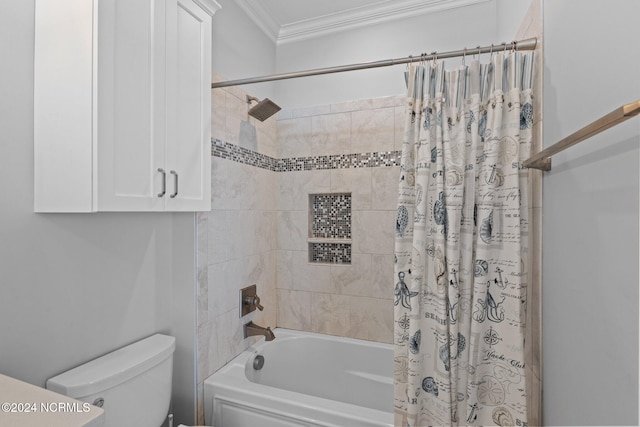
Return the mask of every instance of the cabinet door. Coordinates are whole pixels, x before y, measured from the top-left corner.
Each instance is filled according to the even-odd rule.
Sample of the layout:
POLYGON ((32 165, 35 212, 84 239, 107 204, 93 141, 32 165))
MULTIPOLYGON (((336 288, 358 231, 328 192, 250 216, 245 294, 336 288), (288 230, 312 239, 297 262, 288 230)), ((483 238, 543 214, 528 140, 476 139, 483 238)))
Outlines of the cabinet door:
POLYGON ((210 210, 211 176, 210 98, 211 92, 211 15, 191 0, 173 0, 167 4, 167 130, 166 163, 168 174, 166 208, 172 211, 197 211, 210 210))
POLYGON ((157 170, 164 167, 165 121, 165 2, 154 0, 100 0, 98 12, 98 81, 97 90, 98 142, 97 165, 98 211, 147 211, 164 209, 164 197, 158 197, 163 185, 163 174, 157 170))

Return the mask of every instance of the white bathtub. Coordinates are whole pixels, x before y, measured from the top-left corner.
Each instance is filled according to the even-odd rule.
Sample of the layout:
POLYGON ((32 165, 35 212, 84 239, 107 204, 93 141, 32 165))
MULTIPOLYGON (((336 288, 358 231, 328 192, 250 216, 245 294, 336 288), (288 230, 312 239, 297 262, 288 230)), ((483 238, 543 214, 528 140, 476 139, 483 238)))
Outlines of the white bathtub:
POLYGON ((281 329, 274 329, 276 339, 270 342, 260 341, 204 381, 206 424, 216 427, 291 427, 295 426, 352 427, 393 427, 393 347, 387 344, 281 329), (258 354, 264 356, 264 367, 254 371, 253 362, 258 354))

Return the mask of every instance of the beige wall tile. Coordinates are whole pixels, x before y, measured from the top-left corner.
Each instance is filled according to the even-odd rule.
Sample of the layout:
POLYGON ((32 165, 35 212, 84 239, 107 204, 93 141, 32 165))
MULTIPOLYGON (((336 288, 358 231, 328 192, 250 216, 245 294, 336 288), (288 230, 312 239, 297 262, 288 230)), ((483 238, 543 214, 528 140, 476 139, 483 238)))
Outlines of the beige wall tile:
POLYGON ((402 146, 404 137, 405 115, 405 107, 404 102, 399 106, 394 107, 394 150, 402 150, 402 146))
POLYGON ((278 187, 277 177, 278 173, 265 169, 260 169, 258 190, 260 193, 259 204, 253 207, 254 209, 266 211, 273 211, 277 210, 277 198, 276 194, 278 187))
POLYGON ((371 297, 391 300, 393 296, 394 279, 393 274, 393 254, 378 255, 362 254, 353 253, 352 256, 352 265, 335 265, 331 266, 331 279, 338 293, 345 295, 371 297))
POLYGON ((196 312, 197 322, 197 327, 208 321, 208 261, 209 257, 208 250, 208 212, 201 212, 196 214, 197 218, 197 258, 196 262, 197 268, 197 308, 196 312))
POLYGON ((303 117, 284 120, 278 120, 277 125, 277 134, 278 138, 277 147, 277 158, 304 157, 311 156, 311 117, 303 117))
POLYGON ((331 105, 316 105, 318 106, 313 106, 297 108, 291 110, 291 118, 306 117, 330 114, 331 110, 331 105))
POLYGON ((278 157, 277 148, 277 121, 274 115, 263 122, 251 117, 249 119, 250 123, 255 126, 257 135, 257 151, 268 156, 276 158, 278 157))
POLYGON ((210 317, 212 318, 235 309, 239 315, 239 294, 241 289, 252 284, 256 284, 260 295, 275 291, 276 271, 275 263, 276 259, 275 251, 268 251, 209 266, 208 272, 209 280, 208 294, 209 298, 208 307, 210 317))
POLYGON ((395 211, 397 206, 397 199, 399 182, 400 168, 399 166, 395 166, 391 167, 371 168, 372 184, 372 194, 371 198, 372 202, 371 206, 373 210, 391 210, 395 211))
POLYGON ((372 99, 362 99, 360 100, 355 100, 332 104, 330 105, 330 109, 331 113, 351 112, 353 111, 370 110, 372 107, 372 99))
POLYGON ((277 121, 283 120, 287 120, 293 118, 292 112, 293 110, 289 108, 285 107, 284 107, 277 113, 276 113, 275 117, 277 121))
POLYGON ((352 152, 351 145, 351 113, 337 113, 315 116, 312 117, 312 132, 311 149, 312 155, 347 154, 352 152))
POLYGON ((233 309, 216 318, 217 324, 216 329, 217 335, 216 343, 219 347, 218 353, 222 364, 220 367, 227 363, 259 339, 258 337, 252 338, 244 339, 244 334, 243 325, 251 320, 253 313, 240 319, 237 309, 233 309))
POLYGON ((210 319, 217 317, 228 311, 238 307, 238 293, 241 288, 245 286, 242 282, 242 275, 244 268, 244 261, 241 257, 237 259, 208 266, 208 310, 210 319))
POLYGON ((208 286, 209 288, 208 279, 208 266, 201 267, 199 264, 198 268, 197 289, 197 311, 196 315, 197 319, 197 327, 205 323, 209 320, 209 309, 208 286))
POLYGON ((227 167, 227 171, 236 175, 222 180, 231 188, 220 191, 229 195, 231 206, 222 204, 216 205, 212 204, 213 208, 222 207, 228 210, 252 210, 256 211, 275 210, 276 206, 276 200, 275 196, 276 186, 276 173, 271 171, 227 160, 227 163, 232 163, 233 165, 227 167))
POLYGON ((394 254, 372 254, 372 273, 371 288, 367 296, 391 300, 393 299, 394 283, 394 254))
POLYGON ((396 107, 404 104, 406 98, 404 94, 400 95, 383 97, 371 99, 371 107, 375 109, 379 108, 396 107))
POLYGON ((234 144, 241 144, 240 136, 241 126, 241 122, 247 122, 248 118, 248 110, 246 100, 243 100, 229 92, 226 92, 225 103, 225 136, 224 141, 234 144))
POLYGON ((223 159, 216 157, 212 157, 212 209, 223 207, 227 210, 254 209, 260 209, 259 174, 254 172, 253 167, 243 164, 223 159))
POLYGON ((349 329, 350 315, 349 297, 342 295, 318 293, 312 293, 311 300, 311 330, 314 332, 332 335, 344 336, 349 329))
POLYGON ((372 168, 351 168, 349 169, 334 169, 329 172, 322 172, 325 174, 330 173, 330 192, 335 193, 351 193, 352 199, 352 210, 370 210, 372 205, 372 168))
POLYGON ((294 258, 293 251, 283 250, 277 250, 277 258, 276 285, 278 289, 293 289, 293 260, 294 258))
POLYGON ((293 210, 303 210, 308 211, 309 205, 309 194, 327 193, 331 191, 331 174, 329 170, 316 170, 312 171, 302 171, 292 173, 294 185, 293 188, 293 210))
POLYGON ((264 293, 273 282, 273 277, 275 277, 275 265, 270 264, 270 260, 275 262, 275 259, 272 260, 270 256, 270 252, 263 252, 257 254, 251 255, 242 259, 242 263, 244 264, 243 270, 240 276, 240 284, 237 290, 236 300, 235 304, 239 311, 238 294, 241 288, 243 288, 256 283, 259 292, 264 293))
POLYGON ((294 198, 294 179, 297 172, 281 172, 277 174, 277 210, 282 211, 293 210, 294 198))
POLYGON ((279 211, 277 221, 277 249, 282 250, 307 251, 308 226, 308 211, 279 211))
POLYGON ((240 245, 237 239, 230 239, 231 236, 237 236, 239 232, 237 221, 232 221, 235 216, 231 216, 229 220, 228 211, 220 210, 215 210, 207 213, 208 219, 208 234, 210 237, 207 243, 208 247, 208 264, 220 263, 240 256, 240 245), (220 242, 225 242, 225 244, 220 244, 220 242))
POLYGON ((223 366, 225 362, 221 353, 222 347, 219 343, 222 333, 219 332, 220 327, 216 317, 203 326, 199 330, 199 347, 198 351, 199 359, 199 367, 200 365, 200 356, 203 355, 206 360, 202 362, 202 371, 198 371, 197 376, 200 381, 205 379, 218 369, 223 366))
POLYGON ((395 128, 394 125, 394 107, 390 107, 361 111, 355 111, 351 113, 351 152, 358 153, 362 153, 382 151, 390 151, 394 149, 395 128))
POLYGON ((261 253, 270 250, 270 242, 266 239, 270 238, 275 239, 275 230, 264 230, 263 227, 268 221, 268 214, 263 211, 244 210, 235 212, 229 214, 236 217, 229 220, 238 222, 238 234, 234 236, 227 236, 231 239, 237 239, 240 246, 240 255, 245 256, 261 253))
POLYGON ((311 331, 311 292, 307 292, 282 289, 277 289, 278 305, 277 326, 290 329, 311 331))
POLYGON ((331 264, 312 263, 308 262, 308 251, 295 251, 293 254, 293 277, 292 288, 296 290, 317 292, 330 293, 337 293, 336 287, 331 278, 331 264))
POLYGON ((204 381, 212 372, 209 367, 210 363, 210 356, 209 351, 210 339, 214 332, 212 328, 213 322, 206 322, 203 324, 198 326, 198 332, 197 371, 197 383, 204 381))
MULTIPOLYGON (((252 313, 251 312, 253 321, 261 326, 275 328, 277 324, 277 294, 275 276, 275 268, 273 272, 268 271, 266 275, 257 282, 257 292, 260 299, 260 304, 264 307, 264 311, 256 311, 252 313), (267 282, 267 277, 269 278, 267 282)), ((267 265, 275 265, 276 257, 275 251, 273 251, 265 256, 271 258, 267 261, 267 265)))
POLYGON ((212 114, 211 119, 211 135, 213 139, 225 140, 226 136, 226 93, 222 88, 212 89, 211 106, 211 110, 212 114))
POLYGON ((204 404, 204 385, 202 381, 197 384, 197 410, 196 421, 199 425, 203 425, 205 421, 204 404))
POLYGON ((246 97, 247 93, 245 90, 246 87, 241 85, 237 85, 239 86, 231 86, 223 88, 229 93, 229 94, 246 103, 246 97))
POLYGON ((352 253, 351 265, 332 265, 330 269, 331 276, 331 280, 337 292, 344 295, 363 296, 372 296, 372 285, 373 280, 372 275, 372 259, 370 254, 358 254, 352 253))

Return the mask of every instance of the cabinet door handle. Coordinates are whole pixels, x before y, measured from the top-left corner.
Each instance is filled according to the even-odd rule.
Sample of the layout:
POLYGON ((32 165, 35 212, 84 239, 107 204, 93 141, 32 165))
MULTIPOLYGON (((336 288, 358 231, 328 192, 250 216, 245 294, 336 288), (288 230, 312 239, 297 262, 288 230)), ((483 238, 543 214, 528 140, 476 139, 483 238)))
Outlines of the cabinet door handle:
POLYGON ((170 195, 170 198, 175 198, 178 194, 178 173, 171 169, 170 174, 174 175, 174 193, 170 195))
POLYGON ((162 174, 162 188, 161 192, 157 194, 157 197, 162 197, 165 195, 166 191, 166 173, 164 169, 163 168, 159 168, 156 170, 162 174))

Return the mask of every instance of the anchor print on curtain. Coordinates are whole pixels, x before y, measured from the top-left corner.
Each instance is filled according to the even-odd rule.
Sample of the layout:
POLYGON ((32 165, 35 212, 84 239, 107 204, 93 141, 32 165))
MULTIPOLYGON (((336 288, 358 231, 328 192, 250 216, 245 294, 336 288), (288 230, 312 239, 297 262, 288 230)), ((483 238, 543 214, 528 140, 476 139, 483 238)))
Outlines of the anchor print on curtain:
POLYGON ((531 90, 533 53, 503 52, 492 56, 486 64, 475 61, 451 71, 446 71, 442 61, 409 67, 407 95, 395 242, 395 426, 406 427, 474 425, 527 426, 524 342, 526 296, 527 224, 526 170, 521 164, 530 154, 533 113, 531 90))

